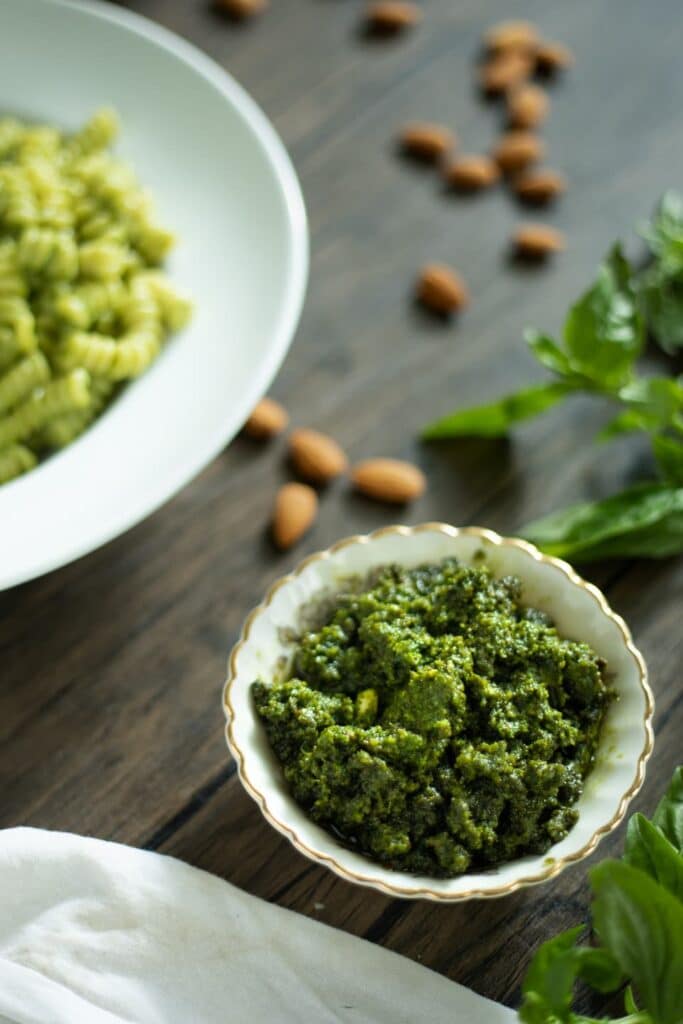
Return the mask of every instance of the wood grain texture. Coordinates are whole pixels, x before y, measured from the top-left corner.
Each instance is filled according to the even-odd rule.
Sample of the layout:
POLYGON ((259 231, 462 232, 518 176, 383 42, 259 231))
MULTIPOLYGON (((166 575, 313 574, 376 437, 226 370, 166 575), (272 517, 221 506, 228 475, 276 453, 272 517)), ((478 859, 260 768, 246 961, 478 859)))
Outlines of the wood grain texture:
MULTIPOLYGON (((72 566, 0 596, 0 825, 29 824, 90 834, 173 853, 264 897, 397 950, 491 997, 515 1006, 531 950, 550 933, 584 919, 588 902, 584 864, 550 884, 500 900, 450 908, 391 900, 342 882, 298 856, 265 822, 240 786, 223 745, 220 693, 227 653, 246 614, 270 583, 304 555, 341 537, 392 522, 437 519, 513 532, 521 523, 570 501, 605 495, 647 468, 644 448, 628 439, 599 450, 590 440, 609 413, 583 399, 519 430, 510 444, 477 441, 426 447, 415 440, 419 426, 453 406, 492 397, 537 375, 520 339, 527 323, 553 332, 613 238, 627 235, 665 187, 683 185, 681 10, 677 0, 660 0, 656 19, 639 0, 587 3, 424 0, 425 18, 419 29, 396 41, 370 42, 357 33, 363 3, 326 0, 285 0, 248 25, 236 26, 217 16, 203 0, 134 0, 126 6, 156 19, 201 46, 238 78, 276 122, 301 176, 310 219, 313 263, 309 293, 297 339, 272 392, 292 413, 293 426, 312 426, 337 438, 353 460, 378 455, 417 460, 430 477, 428 493, 400 516, 351 494, 342 480, 324 492, 318 524, 296 551, 278 555, 265 534, 275 488, 288 477, 282 440, 263 446, 240 438, 194 482, 149 521, 72 566), (501 125, 501 110, 480 101, 473 88, 473 60, 481 33, 491 22, 510 16, 527 16, 577 53, 577 67, 552 89, 553 113, 544 131, 551 165, 566 174, 571 188, 548 220, 567 234, 569 249, 547 268, 519 269, 506 260, 506 240, 523 213, 502 190, 467 199, 446 196, 435 173, 400 159, 393 150, 396 133, 409 120, 439 121, 456 128, 466 152, 489 150, 501 125), (473 294, 471 308, 452 326, 431 318, 409 301, 416 270, 429 261, 445 261, 460 270, 473 294)), ((649 663, 657 702, 657 747, 637 807, 650 812, 680 755, 683 565, 673 559, 663 564, 601 563, 588 572, 630 624, 649 663)), ((624 829, 601 846, 593 861, 620 848, 624 829)))

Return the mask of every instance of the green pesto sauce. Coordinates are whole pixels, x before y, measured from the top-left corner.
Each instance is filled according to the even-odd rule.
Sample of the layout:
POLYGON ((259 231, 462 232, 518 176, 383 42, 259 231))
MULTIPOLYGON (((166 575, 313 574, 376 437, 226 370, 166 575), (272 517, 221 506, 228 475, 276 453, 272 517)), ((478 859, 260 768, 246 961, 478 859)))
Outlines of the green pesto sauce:
POLYGON ((290 679, 270 685, 256 681, 252 689, 257 710, 295 799, 313 819, 371 858, 398 870, 444 878, 482 869, 531 853, 542 854, 566 836, 578 817, 574 807, 594 761, 604 714, 614 695, 605 681, 605 665, 587 644, 561 638, 546 614, 520 604, 521 583, 511 576, 496 580, 487 568, 471 568, 452 560, 408 570, 393 566, 380 571, 361 592, 341 593, 320 629, 304 633, 296 647, 290 679))

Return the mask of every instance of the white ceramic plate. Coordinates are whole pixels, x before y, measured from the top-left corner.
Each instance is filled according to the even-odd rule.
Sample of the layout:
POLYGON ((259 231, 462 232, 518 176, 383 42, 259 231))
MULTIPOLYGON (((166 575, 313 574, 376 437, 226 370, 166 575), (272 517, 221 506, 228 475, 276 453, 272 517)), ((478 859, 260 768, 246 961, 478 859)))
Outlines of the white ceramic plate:
POLYGON ((567 563, 544 555, 530 544, 476 527, 461 529, 434 523, 416 527, 386 527, 368 536, 352 537, 306 559, 292 574, 274 584, 259 607, 247 618, 239 642, 231 653, 224 696, 228 744, 237 762, 241 780, 270 823, 287 837, 303 855, 326 866, 348 881, 369 886, 394 896, 451 902, 478 897, 498 897, 554 877, 565 867, 586 857, 622 819, 630 801, 640 788, 653 743, 653 702, 644 661, 634 645, 625 622, 611 610, 600 590, 582 580, 567 563), (619 699, 608 712, 595 765, 577 805, 578 820, 565 839, 540 856, 529 855, 489 870, 448 879, 421 877, 391 870, 340 844, 333 835, 312 822, 292 798, 254 707, 249 690, 254 679, 271 680, 279 664, 291 657, 292 641, 287 639, 301 629, 301 610, 322 594, 329 594, 348 575, 365 575, 378 566, 394 563, 410 567, 454 556, 468 564, 481 551, 496 576, 516 575, 523 581, 522 601, 549 613, 563 636, 588 642, 606 661, 619 699))
POLYGON ((0 589, 20 583, 69 562, 117 536, 159 507, 206 465, 235 434, 277 371, 295 331, 305 291, 309 255, 305 211, 297 178, 283 146, 263 114, 230 76, 195 48, 147 20, 104 3, 57 0, 0 0, 0 111, 76 128, 100 105, 114 105, 124 122, 119 152, 134 163, 142 181, 154 191, 161 221, 176 231, 181 241, 168 267, 173 280, 193 295, 198 310, 189 328, 171 342, 155 365, 78 441, 25 476, 0 488, 0 589))

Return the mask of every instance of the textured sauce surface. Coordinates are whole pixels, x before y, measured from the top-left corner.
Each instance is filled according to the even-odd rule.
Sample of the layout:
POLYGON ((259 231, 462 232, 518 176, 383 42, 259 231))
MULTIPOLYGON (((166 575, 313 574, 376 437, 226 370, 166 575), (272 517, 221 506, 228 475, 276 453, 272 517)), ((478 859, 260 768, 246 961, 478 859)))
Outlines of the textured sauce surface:
POLYGON ((296 649, 290 679, 272 684, 260 680, 252 687, 256 708, 294 796, 313 818, 372 858, 399 870, 445 878, 489 866, 529 853, 541 854, 565 837, 577 818, 575 805, 595 758, 604 714, 613 694, 605 680, 605 665, 588 645, 561 637, 546 614, 521 604, 521 583, 516 577, 494 578, 486 567, 468 567, 449 560, 415 569, 385 568, 360 592, 341 594, 320 628, 303 634, 296 649))

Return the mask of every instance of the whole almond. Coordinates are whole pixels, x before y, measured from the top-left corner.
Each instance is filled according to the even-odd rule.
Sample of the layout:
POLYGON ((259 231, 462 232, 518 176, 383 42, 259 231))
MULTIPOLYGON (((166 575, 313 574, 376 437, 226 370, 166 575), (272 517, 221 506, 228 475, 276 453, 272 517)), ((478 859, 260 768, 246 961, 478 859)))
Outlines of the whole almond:
POLYGON ((413 464, 399 460, 384 458, 373 458, 360 463, 353 468, 352 477, 356 489, 368 497, 388 503, 403 504, 419 497, 426 489, 426 479, 422 471, 413 464))
POLYGON ((529 51, 533 49, 539 40, 539 35, 535 26, 531 22, 520 20, 501 22, 493 26, 485 33, 484 44, 487 50, 498 54, 519 51, 529 51))
POLYGON ((545 150, 544 144, 537 136, 529 132, 517 131, 510 131, 503 135, 494 149, 493 158, 504 173, 511 173, 519 171, 543 158, 545 150))
POLYGON ((416 292, 418 300, 424 305, 433 311, 446 315, 459 310, 469 303, 469 293, 463 280, 454 270, 445 264, 427 264, 422 270, 418 279, 416 292))
POLYGON ((261 400, 254 409, 245 424, 243 430, 249 437, 259 440, 267 440, 281 433, 288 424, 289 418, 287 411, 281 404, 270 398, 266 397, 261 400))
POLYGON ((505 53, 486 62, 479 69, 479 83, 482 90, 489 96, 494 96, 503 93, 525 81, 530 75, 533 69, 533 59, 526 54, 515 52, 505 53))
POLYGON ((571 67, 575 61, 572 51, 561 43, 545 42, 540 42, 535 49, 536 68, 542 73, 550 75, 571 67))
POLYGON ((425 161, 436 161, 455 146, 456 139, 454 133, 444 126, 440 124, 423 122, 406 125, 400 134, 400 145, 402 150, 412 156, 425 161))
POLYGON ((548 115, 550 104, 547 94, 538 86, 526 83, 510 91, 507 98, 507 111, 510 124, 516 128, 523 129, 535 128, 543 122, 548 115))
POLYGON ((379 2, 372 3, 367 7, 366 18, 369 29, 378 34, 394 34, 414 26, 421 20, 422 12, 417 5, 406 0, 379 0, 379 2))
POLYGON ((215 0, 215 5, 218 10, 237 20, 245 20, 263 12, 268 5, 268 0, 215 0))
POLYGON ((484 155, 464 155, 447 165, 444 171, 444 178, 450 186, 459 191, 474 191, 486 188, 495 183, 501 175, 498 166, 490 157, 484 155))
POLYGON ((281 550, 286 550, 298 541, 314 523, 317 514, 318 504, 317 494, 313 488, 305 484, 292 482, 282 486, 276 496, 272 525, 272 532, 275 543, 281 550))
POLYGON ((547 169, 532 169, 525 172, 514 180, 513 187, 518 197, 526 203, 541 205, 552 201, 566 190, 566 180, 562 175, 555 171, 547 169))
POLYGON ((561 232, 547 225, 534 223, 521 225, 516 230, 513 237, 514 249, 519 256, 530 259, 542 259, 565 248, 565 239, 561 232))
POLYGON ((348 461, 344 452, 334 439, 323 433, 311 429, 301 428, 292 432, 289 439, 289 451, 291 460, 297 474, 314 483, 324 485, 345 471, 348 466, 348 461))

